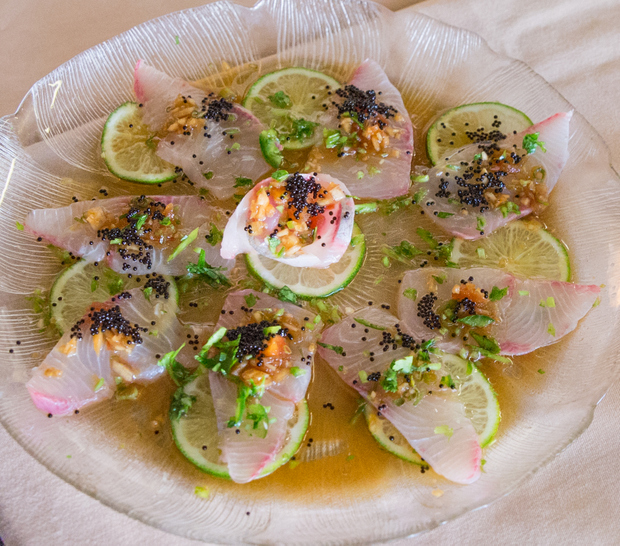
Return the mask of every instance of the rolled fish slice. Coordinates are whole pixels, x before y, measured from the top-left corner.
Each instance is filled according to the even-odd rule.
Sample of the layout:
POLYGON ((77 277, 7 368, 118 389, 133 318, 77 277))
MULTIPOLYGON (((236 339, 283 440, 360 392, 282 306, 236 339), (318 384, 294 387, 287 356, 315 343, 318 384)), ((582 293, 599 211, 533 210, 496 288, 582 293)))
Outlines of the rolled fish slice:
POLYGON ((91 319, 86 315, 83 323, 75 326, 73 332, 80 332, 83 338, 75 342, 75 352, 66 350, 71 341, 72 332, 66 332, 40 365, 32 371, 32 378, 25 384, 36 407, 43 412, 58 416, 68 415, 88 405, 112 397, 116 388, 115 378, 121 376, 125 382, 145 383, 153 380, 166 370, 156 363, 166 353, 176 349, 183 343, 185 331, 176 318, 176 302, 169 300, 162 301, 152 296, 148 300, 140 287, 113 298, 101 304, 93 303, 96 312, 102 308, 108 309, 119 306, 121 316, 132 325, 147 329, 140 332, 142 343, 132 345, 131 353, 110 350, 105 341, 98 350, 90 331, 91 319))
MULTIPOLYGON (((478 333, 493 337, 499 344, 501 354, 512 355, 524 354, 553 343, 576 328, 578 323, 593 306, 600 292, 599 285, 584 285, 567 282, 520 278, 500 270, 488 268, 457 269, 445 268, 426 268, 407 272, 400 285, 398 312, 404 330, 415 338, 436 339, 436 346, 454 352, 464 345, 462 337, 452 337, 450 332, 441 335, 439 328, 431 329, 424 323, 424 317, 419 317, 421 299, 432 291, 439 299, 433 304, 435 311, 452 297, 452 288, 471 277, 475 286, 491 293, 494 287, 501 289, 507 288, 507 294, 496 303, 497 321, 478 333), (417 290, 415 301, 405 295, 405 291, 417 290)), ((469 335, 468 344, 476 344, 469 335)))
POLYGON ((188 235, 196 228, 200 228, 195 240, 172 260, 167 260, 181 241, 178 236, 173 244, 157 246, 150 250, 150 267, 140 258, 123 259, 119 253, 123 246, 104 241, 97 234, 98 228, 83 219, 87 211, 98 211, 118 220, 131 209, 132 196, 74 203, 70 206, 53 209, 40 209, 29 212, 23 223, 26 231, 58 247, 66 250, 90 262, 106 262, 110 268, 120 273, 145 274, 151 272, 170 275, 182 275, 187 273, 186 264, 196 262, 197 256, 193 249, 198 248, 205 250, 205 259, 211 266, 231 268, 235 261, 222 259, 220 255, 220 243, 212 246, 204 237, 211 232, 212 224, 220 223, 218 210, 209 206, 200 196, 151 196, 146 199, 167 205, 172 202, 176 209, 175 218, 181 222, 175 228, 179 234, 188 235))
POLYGON ((381 396, 381 387, 377 391, 378 396, 370 397, 371 387, 377 383, 370 381, 362 382, 359 373, 364 371, 367 376, 377 372, 384 373, 392 361, 408 356, 412 352, 403 346, 393 350, 391 346, 385 351, 385 345, 380 345, 385 330, 365 326, 355 318, 380 328, 394 328, 400 321, 388 312, 372 308, 368 308, 349 316, 323 333, 321 343, 343 349, 342 354, 328 347, 320 346, 319 353, 348 385, 354 388, 401 432, 410 444, 437 473, 454 482, 466 484, 477 480, 480 474, 481 449, 478 436, 471 422, 465 415, 463 406, 455 393, 434 392, 432 396, 427 395, 415 406, 409 401, 398 407, 390 396, 381 396), (450 431, 446 435, 440 431, 450 431))
MULTIPOLYGON (((466 178, 476 156, 481 154, 484 143, 474 143, 464 147, 448 158, 443 158, 428 172, 429 182, 415 184, 412 191, 424 196, 420 202, 428 217, 442 229, 461 238, 474 240, 488 234, 516 218, 521 218, 531 213, 533 209, 531 205, 523 204, 521 190, 509 190, 505 187, 499 195, 491 188, 490 192, 494 197, 507 196, 508 200, 518 205, 518 212, 513 208, 502 211, 500 207, 489 206, 490 201, 476 205, 461 201, 460 192, 464 192, 462 183, 473 183, 484 174, 476 171, 473 178, 466 178), (459 179, 465 180, 459 185, 459 179)), ((496 142, 500 149, 515 152, 522 157, 518 165, 528 171, 538 170, 548 192, 552 191, 568 159, 569 123, 572 117, 572 112, 557 114, 515 135, 508 135, 506 139, 496 142), (533 153, 528 155, 523 149, 524 136, 539 133, 538 140, 543 143, 546 152, 538 146, 533 153)), ((518 180, 525 177, 522 172, 509 173, 501 181, 518 180)))
MULTIPOLYGON (((402 117, 402 121, 389 120, 389 126, 401 132, 399 136, 391 138, 389 148, 395 150, 397 157, 392 156, 364 161, 360 161, 351 156, 339 157, 325 168, 331 175, 343 181, 354 195, 362 198, 387 199, 406 194, 409 190, 411 165, 413 154, 413 126, 399 91, 392 84, 379 64, 369 58, 359 66, 348 83, 364 91, 374 90, 377 94, 376 100, 394 108, 402 117)), ((336 118, 333 124, 336 129, 341 121, 336 118)))
POLYGON ((134 74, 134 89, 137 99, 142 105, 144 121, 154 133, 167 134, 158 144, 157 153, 163 159, 179 167, 196 186, 208 188, 219 199, 231 198, 234 192, 235 177, 244 177, 255 180, 269 169, 263 158, 259 144, 259 134, 266 127, 246 109, 235 103, 230 103, 230 109, 224 109, 224 120, 217 117, 210 119, 201 117, 199 127, 183 129, 183 120, 178 131, 168 132, 171 110, 174 102, 180 95, 196 103, 198 109, 196 114, 189 113, 181 118, 187 120, 202 113, 202 105, 206 107, 214 101, 222 101, 220 97, 197 88, 179 78, 173 78, 142 61, 138 60, 134 74))
MULTIPOLYGON (((264 256, 294 267, 326 268, 340 260, 350 243, 354 222, 354 203, 346 186, 338 180, 327 174, 300 174, 306 180, 315 179, 324 189, 333 183, 339 187, 344 198, 325 208, 324 213, 317 215, 316 236, 315 241, 302 247, 295 255, 278 257, 269 247, 269 236, 260 237, 248 231, 249 218, 253 203, 259 191, 275 181, 272 177, 259 183, 246 194, 229 220, 224 231, 221 254, 224 259, 233 259, 237 254, 255 251, 264 256)), ((272 213, 265 221, 269 233, 277 231, 281 213, 274 207, 283 205, 270 198, 273 206, 272 213)))

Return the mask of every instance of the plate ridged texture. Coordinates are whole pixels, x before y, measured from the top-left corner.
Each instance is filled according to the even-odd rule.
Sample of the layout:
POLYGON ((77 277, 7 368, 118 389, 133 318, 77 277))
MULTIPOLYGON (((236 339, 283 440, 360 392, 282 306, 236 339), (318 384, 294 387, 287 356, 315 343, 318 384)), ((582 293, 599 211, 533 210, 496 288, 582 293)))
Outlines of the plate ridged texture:
MULTIPOLYGON (((72 196, 88 200, 105 184, 111 196, 140 192, 129 185, 120 186, 107 172, 98 147, 104 121, 115 106, 132 99, 132 66, 141 57, 167 73, 242 92, 260 74, 293 64, 321 70, 338 79, 346 80, 355 64, 370 56, 380 63, 403 95, 416 127, 422 129, 440 112, 465 102, 496 101, 512 105, 536 121, 572 107, 540 77, 523 64, 494 54, 478 36, 414 13, 394 14, 367 1, 267 0, 250 10, 228 3, 212 4, 152 20, 75 57, 34 85, 17 115, 0 119, 0 226, 4 235, 0 243, 0 420, 18 442, 50 470, 107 505, 172 533, 211 542, 242 543, 345 543, 376 542, 421 532, 507 494, 570 443, 590 423, 596 403, 618 375, 618 257, 620 234, 619 180, 609 166, 609 153, 600 137, 578 113, 571 123, 570 160, 553 194, 552 205, 543 217, 570 249, 575 281, 607 284, 602 302, 562 344, 537 351, 537 362, 544 362, 545 376, 536 372, 541 365, 518 359, 511 368, 490 368, 506 418, 493 445, 485 452, 485 472, 477 483, 464 487, 442 482, 443 497, 433 497, 432 474, 409 480, 386 479, 374 490, 345 486, 335 495, 312 494, 325 486, 319 476, 311 489, 300 489, 294 501, 234 490, 209 481, 210 499, 195 497, 194 486, 207 483, 201 473, 188 471, 181 456, 172 448, 169 430, 148 441, 139 439, 138 429, 150 426, 151 416, 128 403, 98 405, 76 419, 49 419, 35 410, 24 387, 30 371, 55 342, 40 331, 39 317, 22 298, 38 287, 49 287, 60 266, 51 252, 14 227, 30 209, 70 204, 72 196), (130 442, 119 430, 135 430, 130 442), (224 59, 231 67, 218 77, 224 59), (22 345, 9 356, 18 338, 22 345), (249 62, 248 70, 237 69, 249 62)), ((372 282, 383 274, 381 264, 370 260, 380 254, 380 236, 369 244, 368 261, 350 287, 333 298, 343 306, 360 307, 369 292, 380 290, 372 282)), ((411 224, 402 222, 386 238, 415 238, 411 224)), ((196 192, 185 184, 163 188, 170 193, 196 192)), ((267 488, 278 472, 262 480, 267 488)), ((162 398, 172 394, 162 385, 162 398)), ((423 162, 423 147, 415 150, 423 162)))

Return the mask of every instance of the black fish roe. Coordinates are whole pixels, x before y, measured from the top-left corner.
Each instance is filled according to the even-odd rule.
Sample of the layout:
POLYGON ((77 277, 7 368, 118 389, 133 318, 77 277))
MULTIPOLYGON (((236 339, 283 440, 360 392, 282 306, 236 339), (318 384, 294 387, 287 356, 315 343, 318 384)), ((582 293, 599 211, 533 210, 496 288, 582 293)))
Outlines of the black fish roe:
MULTIPOLYGON (((148 233, 150 228, 142 228, 146 220, 150 219, 155 221, 164 219, 162 212, 165 208, 166 204, 148 199, 143 195, 133 200, 126 215, 127 225, 122 228, 102 229, 97 231, 97 236, 103 241, 115 241, 113 247, 117 247, 119 254, 124 261, 143 264, 150 270, 152 266, 152 259, 150 250, 154 248, 140 237, 138 224, 144 233, 148 233), (137 247, 137 250, 131 251, 123 247, 137 247)), ((131 263, 123 263, 123 271, 132 269, 131 263)))
POLYGON ((381 376, 381 372, 375 372, 373 373, 372 373, 367 376, 367 380, 370 381, 375 382, 379 381, 381 376))
POLYGON ((228 121, 229 112, 233 110, 233 103, 223 98, 209 100, 206 96, 202 101, 202 105, 201 110, 204 114, 204 118, 212 120, 215 122, 228 121))
POLYGON ((282 337, 289 338, 291 337, 287 328, 282 328, 275 334, 273 333, 265 334, 264 329, 278 325, 277 321, 263 320, 257 323, 252 323, 232 329, 227 330, 226 335, 229 341, 233 341, 239 338, 239 345, 236 354, 237 359, 241 361, 244 357, 249 356, 262 360, 260 356, 267 346, 267 341, 277 335, 282 337))
POLYGON ((458 301, 454 309, 455 315, 462 311, 468 315, 472 315, 476 314, 476 303, 468 298, 465 298, 459 301, 458 301))
POLYGON ((433 307, 438 298, 431 292, 422 297, 417 307, 418 311, 417 316, 422 318, 425 326, 432 330, 441 328, 439 316, 434 312, 433 307))
POLYGON ((290 197, 287 202, 289 208, 294 207, 295 211, 293 215, 298 221, 300 214, 305 210, 313 217, 325 212, 325 207, 317 204, 308 202, 308 196, 311 195, 315 199, 326 196, 327 192, 316 180, 313 176, 306 178, 298 172, 289 176, 286 180, 286 191, 290 197))
POLYGON ((169 299, 169 292, 170 282, 165 280, 164 277, 155 273, 147 282, 144 286, 144 288, 152 288, 156 298, 162 297, 165 299, 169 299))
MULTIPOLYGON (((128 338, 127 343, 129 345, 134 344, 138 345, 143 343, 141 333, 148 331, 147 328, 143 328, 136 325, 132 325, 128 320, 124 318, 118 305, 110 308, 102 308, 98 310, 92 310, 88 315, 90 322, 89 330, 92 337, 100 332, 113 331, 118 333, 128 338)), ((79 340, 82 340, 81 326, 86 321, 82 319, 71 328, 71 338, 75 337, 79 340)), ((131 299, 131 294, 127 293, 123 293, 116 297, 119 299, 131 299)))
MULTIPOLYGON (((398 111, 393 107, 380 102, 376 102, 377 93, 373 90, 364 91, 353 85, 347 85, 343 88, 336 90, 336 94, 344 100, 341 103, 331 102, 337 108, 339 119, 344 114, 355 115, 360 123, 364 123, 367 120, 381 116, 386 119, 393 118, 398 111)), ((378 124, 381 129, 387 124, 383 119, 377 119, 378 124)))

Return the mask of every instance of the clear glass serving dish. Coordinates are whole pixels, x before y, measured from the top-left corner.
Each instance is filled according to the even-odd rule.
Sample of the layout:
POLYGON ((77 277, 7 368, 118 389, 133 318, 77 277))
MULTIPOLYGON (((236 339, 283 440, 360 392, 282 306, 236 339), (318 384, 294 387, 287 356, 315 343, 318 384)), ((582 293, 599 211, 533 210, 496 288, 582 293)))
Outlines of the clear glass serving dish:
MULTIPOLYGON (((160 189, 120 183, 110 176, 100 156, 99 139, 107 114, 124 101, 132 100, 133 65, 140 58, 171 74, 240 93, 261 74, 277 68, 296 65, 323 70, 344 82, 354 66, 369 57, 378 61, 401 92, 416 124, 417 158, 424 161, 424 128, 438 112, 462 103, 497 100, 520 109, 536 121, 572 108, 549 84, 522 63, 494 54, 480 37, 415 13, 393 13, 373 3, 360 0, 263 0, 250 10, 224 1, 172 14, 143 24, 75 57, 35 84, 16 113, 0 120, 0 273, 0 420, 13 437, 42 464, 77 488, 121 512, 172 533, 205 541, 227 543, 348 543, 375 542, 419 533, 507 494, 573 441, 590 424, 595 406, 618 375, 618 263, 620 248, 620 187, 603 140, 577 112, 571 122, 570 159, 543 218, 570 247, 574 280, 605 285, 601 304, 582 321, 576 331, 557 344, 505 368, 488 370, 500 397, 504 416, 496 442, 485 452, 485 474, 472 486, 455 485, 380 452, 368 434, 362 445, 340 450, 331 463, 308 462, 243 487, 209 478, 189 465, 173 446, 164 418, 171 387, 164 385, 149 387, 145 404, 103 403, 73 418, 50 419, 36 410, 23 384, 55 341, 42 330, 41 318, 25 298, 40 288, 49 288, 60 267, 52 252, 15 227, 30 209, 69 205, 73 196, 88 200, 104 186, 111 196, 132 193, 184 193, 188 187, 170 184, 160 189), (210 490, 208 500, 193 494, 198 484, 210 490), (354 463, 346 453, 357 452, 354 463)), ((316 416, 309 435, 327 434, 329 421, 316 416)), ((338 417, 348 419, 356 399, 351 395, 338 417)))

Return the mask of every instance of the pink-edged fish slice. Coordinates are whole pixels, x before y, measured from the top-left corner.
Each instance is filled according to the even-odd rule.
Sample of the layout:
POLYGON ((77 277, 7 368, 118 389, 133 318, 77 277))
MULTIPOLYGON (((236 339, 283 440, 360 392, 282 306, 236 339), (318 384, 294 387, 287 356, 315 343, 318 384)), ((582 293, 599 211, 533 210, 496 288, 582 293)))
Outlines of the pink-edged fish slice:
POLYGON ((408 402, 398 407, 389 396, 382 397, 380 387, 374 397, 370 395, 374 382, 361 382, 360 371, 366 372, 366 377, 378 372, 383 373, 393 360, 401 359, 411 354, 410 350, 401 346, 384 351, 385 345, 380 345, 384 330, 378 328, 394 328, 402 323, 398 318, 388 312, 373 308, 366 308, 345 318, 339 323, 329 328, 323 333, 319 353, 345 382, 357 391, 385 417, 402 433, 410 444, 437 473, 454 482, 466 484, 477 480, 480 475, 481 449, 479 439, 471 422, 465 415, 463 406, 454 393, 434 392, 432 396, 426 395, 416 406, 408 402), (366 328, 359 320, 374 326, 366 328), (447 432, 443 435, 439 430, 447 432))
POLYGON ((232 480, 237 483, 247 483, 253 480, 264 476, 263 472, 267 466, 274 462, 285 444, 289 420, 293 417, 295 410, 295 404, 266 392, 260 400, 261 405, 269 408, 268 418, 275 419, 269 425, 264 437, 254 430, 251 423, 246 420, 238 427, 228 427, 229 421, 236 414, 237 385, 229 379, 216 372, 209 372, 209 377, 215 410, 220 441, 221 457, 222 462, 226 463, 232 480))
MULTIPOLYGON (((508 196, 509 200, 518 204, 519 212, 507 210, 503 212, 500 208, 490 208, 483 203, 476 206, 461 202, 460 192, 464 191, 458 180, 462 179, 469 183, 483 175, 477 172, 473 178, 465 180, 475 156, 481 153, 483 143, 474 143, 464 147, 448 158, 443 159, 428 172, 429 180, 424 183, 415 183, 412 191, 423 196, 420 203, 429 218, 445 231, 464 239, 474 240, 489 234, 500 227, 515 219, 525 217, 533 211, 532 206, 524 205, 516 196, 520 193, 504 188, 501 193, 508 196), (482 206, 488 209, 481 212, 482 206)), ((551 192, 568 160, 569 125, 573 111, 566 113, 559 113, 515 135, 510 135, 504 140, 497 141, 501 150, 515 151, 524 157, 519 164, 529 170, 542 169, 547 190, 551 192), (523 149, 524 136, 539 133, 538 140, 543 143, 546 152, 538 146, 532 154, 526 155, 523 149)), ((509 174, 503 180, 524 178, 522 173, 509 174)))
MULTIPOLYGON (((402 121, 389 120, 389 125, 400 132, 399 136, 391 138, 389 147, 397 152, 398 156, 382 158, 381 164, 371 161, 359 161, 350 156, 342 156, 328 166, 329 173, 345 183, 353 195, 364 198, 387 199, 407 194, 411 183, 410 178, 411 164, 413 157, 413 126, 400 94, 379 64, 373 60, 367 59, 359 66, 348 83, 364 91, 374 90, 377 94, 376 101, 394 107, 402 117, 402 121)), ((334 119, 334 129, 338 126, 340 120, 334 119)))
MULTIPOLYGON (((307 180, 313 178, 322 186, 326 187, 333 183, 339 187, 343 197, 330 206, 325 207, 325 211, 317 217, 317 237, 312 243, 302 247, 296 254, 290 257, 279 257, 273 253, 268 244, 269 237, 258 237, 248 232, 247 227, 250 222, 249 217, 252 202, 260 190, 275 181, 271 178, 261 181, 245 195, 230 218, 224 231, 221 254, 224 259, 231 259, 241 253, 256 252, 271 259, 296 267, 326 268, 339 261, 350 244, 354 223, 355 207, 346 185, 329 175, 320 173, 316 176, 309 173, 300 175, 307 180)), ((280 212, 274 208, 273 213, 265 220, 269 233, 278 228, 280 212)), ((270 197, 273 207, 281 205, 270 197)))
POLYGON ((558 281, 550 281, 535 279, 525 279, 516 277, 515 288, 509 305, 503 312, 502 321, 491 327, 491 332, 500 345, 501 353, 507 355, 517 355, 529 353, 540 347, 552 344, 575 329, 582 318, 593 308, 602 289, 597 285, 587 285, 558 281))
POLYGON ((70 355, 63 349, 71 339, 71 332, 66 332, 40 365, 32 370, 32 376, 26 386, 35 405, 41 411, 57 416, 69 415, 85 406, 112 397, 116 388, 115 377, 124 374, 124 381, 147 383, 159 377, 165 370, 157 364, 158 359, 168 352, 176 349, 183 343, 186 331, 175 317, 176 303, 172 301, 163 302, 153 297, 146 298, 141 288, 128 291, 122 299, 117 296, 101 304, 92 304, 97 309, 119 307, 121 316, 132 324, 148 330, 141 332, 142 343, 134 345, 130 353, 116 353, 104 346, 97 352, 90 330, 91 321, 87 314, 84 318, 84 323, 78 326, 83 338, 76 342, 76 352, 70 355))
POLYGON ((220 242, 213 247, 204 237, 212 231, 212 225, 221 225, 220 215, 217 209, 210 207, 200 196, 149 196, 147 200, 165 205, 172 203, 175 207, 175 219, 180 221, 178 228, 184 235, 188 235, 198 227, 197 238, 173 259, 168 260, 180 242, 167 246, 155 247, 149 251, 150 266, 139 258, 123 259, 119 253, 122 245, 110 244, 109 240, 103 240, 98 235, 98 229, 82 218, 89 211, 100 209, 115 219, 119 219, 130 210, 133 197, 122 197, 74 203, 68 206, 54 209, 39 209, 30 212, 24 220, 24 227, 27 232, 90 262, 107 262, 110 268, 120 273, 132 273, 136 274, 157 273, 171 275, 182 275, 187 273, 186 264, 196 262, 197 256, 193 249, 204 249, 206 262, 215 267, 233 268, 234 261, 222 259, 220 253, 220 242))
MULTIPOLYGON (((196 186, 206 188, 219 199, 231 198, 235 191, 234 185, 237 176, 256 180, 269 169, 260 149, 259 134, 266 128, 252 113, 236 103, 229 103, 230 109, 223 109, 225 119, 202 117, 203 123, 195 129, 180 132, 171 132, 158 143, 157 152, 161 158, 179 167, 196 186)), ((139 59, 134 70, 134 91, 138 100, 142 105, 143 120, 155 134, 166 130, 171 106, 179 95, 194 100, 199 109, 195 115, 202 115, 201 108, 215 101, 216 106, 221 97, 208 93, 179 78, 173 78, 139 59)))
POLYGON ((435 339, 434 346, 448 352, 457 353, 464 345, 463 337, 452 337, 451 332, 442 334, 437 327, 430 328, 431 321, 425 322, 425 317, 420 316, 420 306, 425 307, 425 302, 430 298, 436 297, 433 307, 434 312, 438 312, 441 306, 452 299, 452 291, 455 285, 459 285, 462 281, 473 282, 477 288, 484 289, 490 294, 495 286, 501 290, 508 288, 508 295, 495 303, 497 309, 500 313, 510 305, 510 299, 515 290, 515 278, 505 271, 486 268, 456 269, 452 268, 420 268, 406 272, 399 286, 399 294, 397 308, 397 313, 401 320, 402 329, 417 340, 424 340, 435 339))
POLYGON ((285 302, 263 293, 251 290, 243 290, 229 294, 223 306, 223 311, 217 324, 215 330, 223 327, 230 329, 237 327, 243 321, 249 321, 253 312, 264 310, 278 310, 283 309, 285 313, 293 317, 305 330, 293 333, 293 340, 288 341, 291 351, 291 358, 290 367, 299 370, 296 374, 290 374, 282 382, 269 384, 267 391, 273 395, 296 404, 305 398, 312 377, 313 361, 316 350, 316 343, 320 335, 322 324, 315 314, 290 303, 285 302))

